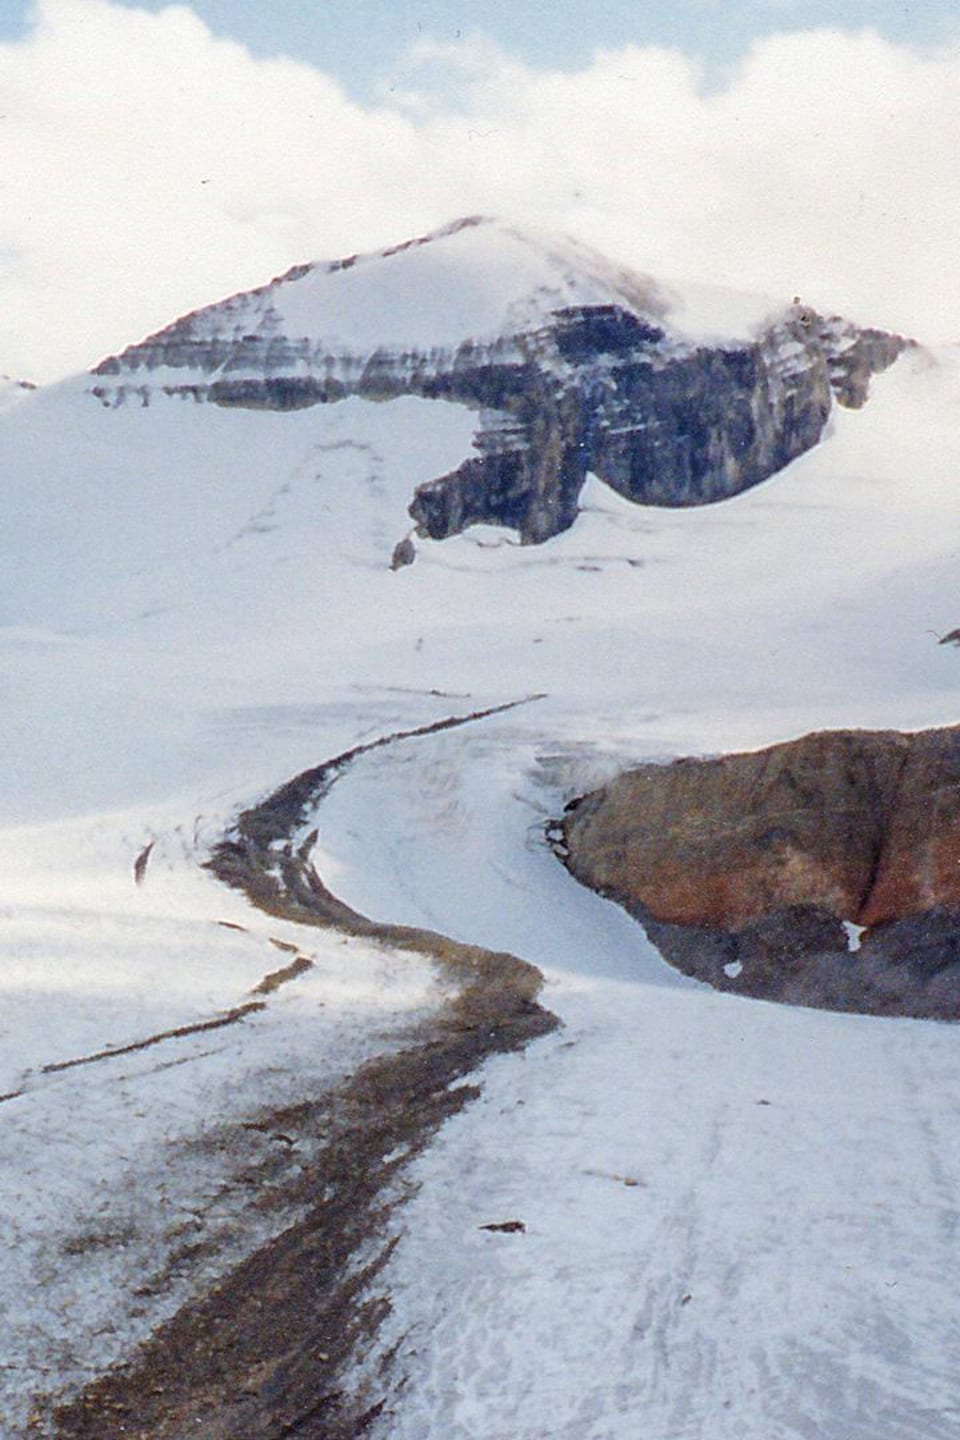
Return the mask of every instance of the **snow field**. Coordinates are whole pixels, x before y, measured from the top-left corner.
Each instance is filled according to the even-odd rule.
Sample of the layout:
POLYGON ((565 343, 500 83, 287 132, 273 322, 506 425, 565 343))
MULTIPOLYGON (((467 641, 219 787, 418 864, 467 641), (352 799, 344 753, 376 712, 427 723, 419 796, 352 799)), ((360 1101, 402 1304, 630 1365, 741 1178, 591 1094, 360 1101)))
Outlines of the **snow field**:
POLYGON ((622 1440, 641 1434, 655 1440, 792 1440, 921 1436, 953 1440, 960 1424, 956 1387, 958 1332, 951 1288, 956 1239, 958 1062, 950 1033, 918 1034, 916 1027, 769 1011, 769 1006, 600 980, 581 993, 549 996, 567 1023, 561 1035, 485 1068, 483 1098, 415 1165, 420 1191, 404 1214, 401 1243, 384 1278, 395 1307, 379 1343, 400 1346, 390 1369, 395 1385, 377 1435, 458 1440, 622 1440), (479 1226, 514 1219, 526 1224, 524 1235, 486 1233, 479 1226), (933 1070, 945 1087, 934 1096, 924 1083, 933 1070))
MULTIPOLYGON (((960 1432, 955 1373, 960 1335, 951 1288, 958 1232, 960 1068, 952 1027, 798 1010, 718 994, 669 970, 622 911, 571 883, 543 842, 540 817, 563 805, 561 755, 544 765, 518 730, 495 720, 471 730, 412 740, 361 759, 318 813, 321 851, 339 866, 339 892, 352 903, 523 953, 547 973, 544 1000, 565 1022, 561 1032, 484 1066, 482 1098, 448 1124, 412 1170, 418 1194, 395 1218, 399 1244, 380 1282, 394 1306, 372 1358, 354 1377, 376 1399, 385 1394, 378 1361, 390 1354, 388 1404, 374 1434, 401 1440, 625 1440, 640 1433, 654 1440, 898 1440, 909 1435, 953 1440, 960 1432), (521 1234, 488 1232, 483 1225, 523 1223, 521 1234)), ((572 752, 568 771, 584 775, 584 756, 572 752)))
MULTIPOLYGON (((191 337, 237 343, 249 335, 282 336, 295 344, 306 336, 309 348, 327 356, 364 356, 391 350, 399 355, 458 347, 467 337, 481 344, 535 329, 557 309, 573 306, 618 304, 666 323, 689 341, 747 338, 783 306, 770 298, 678 281, 669 287, 616 265, 580 242, 482 217, 453 225, 413 244, 351 258, 346 262, 299 267, 258 290, 242 294, 197 313, 191 320, 191 337)), ((295 357, 281 362, 284 372, 304 371, 310 362, 295 357)))
MULTIPOLYGON (((378 919, 427 925, 540 963, 565 1031, 486 1068, 483 1099, 451 1123, 417 1167, 422 1186, 389 1271, 404 1397, 385 1434, 430 1440, 576 1436, 581 1440, 958 1440, 956 1337, 947 1282, 955 1269, 956 1113, 960 1091, 950 1028, 797 1012, 716 996, 672 974, 625 916, 572 883, 543 844, 543 823, 620 763, 761 745, 826 725, 920 726, 957 721, 957 654, 927 633, 955 627, 959 367, 949 353, 907 356, 877 382, 863 412, 836 414, 827 442, 765 486, 709 509, 674 513, 631 506, 591 481, 575 528, 538 548, 482 528, 445 543, 420 542, 414 566, 388 571, 413 486, 468 456, 476 416, 438 402, 345 403, 290 415, 229 411, 163 398, 106 410, 74 382, 22 400, 0 426, 7 523, 0 535, 0 688, 7 731, 0 752, 0 862, 4 948, 0 1058, 2 1135, 6 1424, 18 1426, 34 1389, 73 1385, 132 1346, 231 1257, 262 1239, 218 1139, 263 1107, 322 1091, 438 999, 432 972, 412 960, 260 918, 196 867, 233 814, 293 774, 354 745, 445 716, 542 693, 506 718, 373 752, 346 773, 318 812, 320 871, 337 894, 378 919), (237 1023, 63 1071, 53 1066, 229 1012, 287 958, 270 939, 301 947, 316 966, 237 1023), (523 1219, 522 1236, 477 1231, 479 1223, 523 1219), (143 887, 133 885, 133 860, 155 840, 143 887)), ((253 1130, 238 1163, 253 1163, 277 1143, 253 1130)))
POLYGON ((0 1113, 4 1163, 1 1171, 4 1434, 23 1434, 34 1394, 68 1392, 124 1355, 162 1321, 291 1220, 290 1210, 260 1211, 245 1175, 259 1172, 290 1180, 309 1162, 315 1144, 278 1135, 264 1118, 273 1109, 316 1099, 368 1058, 402 1044, 405 1033, 441 1000, 437 979, 426 959, 395 956, 364 942, 267 918, 196 867, 202 851, 161 813, 143 885, 133 882, 132 865, 140 849, 142 817, 124 814, 6 832, 0 839, 0 857, 6 881, 3 911, 4 963, 0 984, 0 1113), (265 994, 257 992, 262 981, 302 957, 312 968, 265 994), (209 1025, 250 1004, 259 1006, 232 1023, 209 1025))

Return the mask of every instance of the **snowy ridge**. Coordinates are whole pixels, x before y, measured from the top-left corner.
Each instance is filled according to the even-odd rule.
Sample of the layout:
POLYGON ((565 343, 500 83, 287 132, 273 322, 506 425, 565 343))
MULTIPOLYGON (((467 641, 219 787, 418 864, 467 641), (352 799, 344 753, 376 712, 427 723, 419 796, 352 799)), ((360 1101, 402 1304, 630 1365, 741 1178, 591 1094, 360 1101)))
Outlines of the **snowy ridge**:
MULTIPOLYGON (((567 238, 534 235, 496 221, 471 218, 395 248, 322 266, 302 265, 265 287, 194 313, 97 367, 91 393, 106 409, 171 395, 233 408, 288 411, 335 403, 353 396, 379 402, 414 396, 466 406, 480 414, 471 454, 446 475, 421 474, 408 507, 420 534, 441 539, 476 523, 498 523, 517 530, 525 542, 539 543, 573 524, 579 491, 591 470, 630 500, 682 506, 715 502, 761 482, 819 441, 835 397, 843 404, 864 404, 872 375, 892 364, 908 343, 898 336, 858 329, 794 303, 771 318, 767 307, 724 301, 726 321, 738 312, 739 339, 693 340, 690 309, 678 329, 671 315, 685 303, 567 238)), ((692 295, 701 317, 718 305, 692 295)))
POLYGON ((297 266, 268 284, 196 312, 122 353, 121 368, 135 368, 157 343, 174 339, 234 345, 249 335, 309 339, 320 353, 366 355, 381 349, 428 351, 454 348, 468 338, 484 343, 536 327, 556 309, 573 305, 620 304, 662 320, 670 304, 652 280, 615 267, 597 253, 571 239, 537 235, 488 218, 471 217, 399 246, 331 262, 297 266))
MULTIPOLYGON (((399 364, 434 365, 468 342, 490 352, 495 359, 512 358, 511 337, 536 333, 559 311, 572 307, 617 306, 676 331, 677 344, 690 345, 706 339, 735 343, 755 337, 772 315, 785 308, 768 299, 697 287, 671 292, 650 278, 619 267, 573 238, 526 230, 486 217, 469 217, 405 244, 332 262, 298 265, 268 284, 197 311, 97 366, 97 375, 137 375, 144 370, 189 370, 195 382, 205 375, 298 374, 318 365, 332 378, 345 379, 373 355, 392 357, 399 364)), ((172 377, 158 374, 153 382, 162 388, 172 377)))
POLYGON ((0 414, 4 413, 28 398, 37 391, 37 386, 32 382, 24 380, 13 379, 5 375, 0 375, 0 414))

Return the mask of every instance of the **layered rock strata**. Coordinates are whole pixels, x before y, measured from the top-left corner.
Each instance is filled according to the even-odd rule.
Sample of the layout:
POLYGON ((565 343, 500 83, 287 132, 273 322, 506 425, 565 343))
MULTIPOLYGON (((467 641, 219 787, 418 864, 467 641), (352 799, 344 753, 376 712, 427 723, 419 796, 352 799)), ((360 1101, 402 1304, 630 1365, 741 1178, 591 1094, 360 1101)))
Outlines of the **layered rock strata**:
MULTIPOLYGON (((323 307, 315 294, 334 296, 338 277, 371 274, 412 246, 325 266, 299 266, 269 285, 192 314, 97 366, 92 392, 105 405, 148 403, 158 392, 229 406, 292 410, 356 396, 381 402, 408 395, 455 402, 479 412, 473 455, 445 476, 424 479, 411 497, 410 512, 421 534, 440 540, 481 521, 515 528, 524 542, 542 542, 572 525, 579 493, 589 471, 633 502, 685 507, 724 499, 764 480, 819 442, 834 399, 846 406, 863 404, 872 375, 892 364, 908 342, 898 336, 862 329, 795 303, 747 340, 697 344, 670 323, 670 305, 653 282, 612 267, 591 252, 558 241, 556 252, 530 236, 472 217, 411 244, 436 247, 442 269, 443 246, 483 227, 550 271, 549 283, 539 285, 497 336, 464 335, 458 343, 438 345, 345 344, 325 336, 323 307), (558 295, 608 293, 611 303, 555 304, 558 295), (294 303, 301 286, 308 300, 294 303)), ((424 311, 436 303, 432 294, 421 295, 424 311)))
POLYGON ((916 733, 848 731, 820 733, 755 753, 638 767, 569 807, 561 829, 565 860, 576 878, 616 900, 639 918, 665 957, 681 969, 718 987, 778 1000, 874 1013, 960 1018, 960 731, 960 727, 916 733))

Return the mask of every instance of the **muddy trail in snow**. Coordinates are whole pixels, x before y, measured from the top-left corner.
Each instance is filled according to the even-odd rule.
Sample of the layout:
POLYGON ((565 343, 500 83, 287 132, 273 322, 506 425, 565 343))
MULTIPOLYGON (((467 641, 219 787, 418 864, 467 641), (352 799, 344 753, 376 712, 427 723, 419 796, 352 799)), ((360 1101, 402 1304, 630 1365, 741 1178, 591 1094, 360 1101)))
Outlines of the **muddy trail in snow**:
POLYGON ((512 955, 458 942, 431 930, 373 922, 329 892, 310 860, 315 832, 296 842, 306 818, 352 762, 367 751, 498 715, 523 700, 382 737, 301 774, 240 816, 232 830, 214 849, 208 865, 223 882, 243 892, 262 911, 302 924, 334 928, 401 950, 429 956, 452 983, 452 994, 436 1015, 412 1029, 406 1047, 363 1065, 344 1085, 308 1103, 257 1115, 254 1123, 290 1146, 305 1138, 322 1141, 318 1157, 293 1180, 264 1173, 245 1179, 259 1187, 258 1206, 296 1212, 300 1218, 242 1263, 205 1297, 189 1305, 159 1329, 129 1361, 101 1377, 55 1413, 53 1434, 60 1440, 178 1440, 193 1434, 208 1440, 353 1440, 364 1433, 381 1408, 378 1393, 350 1394, 339 1379, 390 1310, 389 1296, 378 1292, 375 1282, 394 1246, 386 1239, 389 1215, 412 1193, 405 1171, 443 1122, 477 1097, 480 1087, 466 1078, 491 1054, 515 1050, 556 1027, 557 1019, 536 1002, 543 977, 536 968, 512 955))

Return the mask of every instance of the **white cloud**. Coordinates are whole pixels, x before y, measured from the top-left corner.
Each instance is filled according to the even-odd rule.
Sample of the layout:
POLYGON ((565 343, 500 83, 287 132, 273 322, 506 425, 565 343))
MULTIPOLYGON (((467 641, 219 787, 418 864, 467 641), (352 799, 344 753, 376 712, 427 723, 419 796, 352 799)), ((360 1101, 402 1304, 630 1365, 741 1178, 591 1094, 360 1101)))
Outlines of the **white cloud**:
POLYGON ((960 136, 960 48, 932 56, 901 49, 871 33, 801 32, 761 40, 721 93, 704 94, 697 65, 675 52, 633 48, 598 53, 576 74, 530 70, 478 38, 450 49, 422 46, 412 61, 408 92, 369 109, 350 101, 329 77, 290 60, 255 61, 240 46, 214 38, 187 7, 154 15, 99 0, 39 0, 35 27, 26 40, 0 48, 0 369, 47 377, 80 367, 198 304, 258 282, 296 261, 387 243, 472 210, 499 213, 571 230, 643 268, 808 298, 926 336, 960 338, 960 272, 955 262, 960 136))

